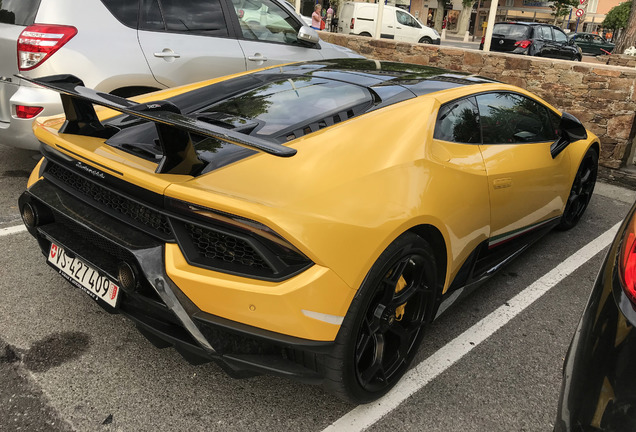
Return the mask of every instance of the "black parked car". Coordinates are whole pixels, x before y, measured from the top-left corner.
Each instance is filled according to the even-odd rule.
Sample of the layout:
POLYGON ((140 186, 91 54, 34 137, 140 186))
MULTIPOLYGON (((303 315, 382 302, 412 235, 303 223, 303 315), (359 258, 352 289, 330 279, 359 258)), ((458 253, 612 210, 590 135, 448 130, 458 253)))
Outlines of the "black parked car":
POLYGON ((609 250, 570 346, 563 369, 563 382, 554 432, 587 431, 636 432, 636 375, 634 367, 636 363, 636 280, 636 205, 634 205, 618 232, 609 250))
MULTIPOLYGON (((582 53, 580 48, 568 39, 567 35, 560 28, 548 24, 520 22, 503 22, 494 24, 490 51, 507 52, 517 54, 581 61, 582 53)), ((479 49, 483 49, 485 37, 483 38, 479 49)))

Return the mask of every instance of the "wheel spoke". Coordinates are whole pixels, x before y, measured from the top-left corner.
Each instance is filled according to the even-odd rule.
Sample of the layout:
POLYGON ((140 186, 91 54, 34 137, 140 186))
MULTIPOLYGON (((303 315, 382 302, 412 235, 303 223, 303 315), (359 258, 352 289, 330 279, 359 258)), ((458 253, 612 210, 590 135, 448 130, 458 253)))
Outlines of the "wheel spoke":
POLYGON ((383 367, 384 353, 384 336, 380 334, 376 334, 373 338, 374 340, 372 352, 371 351, 372 356, 370 364, 362 369, 360 368, 364 365, 358 364, 359 376, 363 385, 369 385, 379 374, 381 379, 385 379, 383 367))
POLYGON ((356 347, 355 359, 357 365, 363 357, 368 351, 370 346, 373 346, 373 335, 364 335, 360 338, 356 347))
POLYGON ((405 257, 398 263, 396 265, 389 273, 384 280, 385 283, 394 288, 397 284, 400 278, 403 274, 406 267, 409 261, 409 257, 405 257))

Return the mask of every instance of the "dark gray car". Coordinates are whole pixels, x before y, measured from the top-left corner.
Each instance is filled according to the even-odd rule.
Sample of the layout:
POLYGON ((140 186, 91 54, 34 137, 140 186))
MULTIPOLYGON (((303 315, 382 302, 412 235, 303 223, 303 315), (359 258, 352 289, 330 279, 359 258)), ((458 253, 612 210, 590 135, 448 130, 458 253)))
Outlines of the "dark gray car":
MULTIPOLYGON (((553 25, 537 23, 515 22, 503 22, 494 24, 490 48, 491 51, 507 52, 517 54, 569 60, 581 61, 582 55, 580 48, 570 41, 564 31, 553 25)), ((483 50, 484 38, 479 48, 483 50)))

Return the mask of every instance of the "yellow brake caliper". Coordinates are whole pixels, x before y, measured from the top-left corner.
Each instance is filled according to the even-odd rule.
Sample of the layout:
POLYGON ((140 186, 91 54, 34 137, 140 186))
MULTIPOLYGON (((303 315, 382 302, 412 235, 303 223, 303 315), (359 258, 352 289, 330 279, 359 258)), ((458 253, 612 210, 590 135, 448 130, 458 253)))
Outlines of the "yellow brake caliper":
MULTIPOLYGON (((407 303, 404 303, 404 304, 396 308, 395 316, 398 321, 401 321, 405 312, 405 307, 407 303)), ((401 291, 405 288, 407 284, 403 276, 401 276, 396 285, 395 292, 395 293, 399 293, 401 291)))

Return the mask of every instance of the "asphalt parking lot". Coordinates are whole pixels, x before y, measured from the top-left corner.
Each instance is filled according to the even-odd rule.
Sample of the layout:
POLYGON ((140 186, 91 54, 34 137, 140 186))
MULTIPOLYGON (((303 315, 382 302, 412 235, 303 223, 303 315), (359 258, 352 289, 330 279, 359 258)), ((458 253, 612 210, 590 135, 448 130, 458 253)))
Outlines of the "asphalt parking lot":
POLYGON ((146 341, 124 317, 107 314, 82 292, 63 281, 44 261, 33 238, 22 229, 16 202, 36 161, 35 153, 0 147, 0 239, 3 252, 0 256, 0 409, 0 430, 57 431, 154 431, 158 430, 253 431, 391 430, 462 431, 551 431, 561 380, 561 368, 565 352, 588 295, 615 226, 627 212, 636 195, 634 191, 600 183, 582 222, 570 232, 552 232, 464 301, 431 325, 410 374, 389 396, 376 403, 357 408, 344 403, 318 388, 268 376, 239 380, 230 379, 216 364, 190 366, 171 348, 159 350, 146 341))

